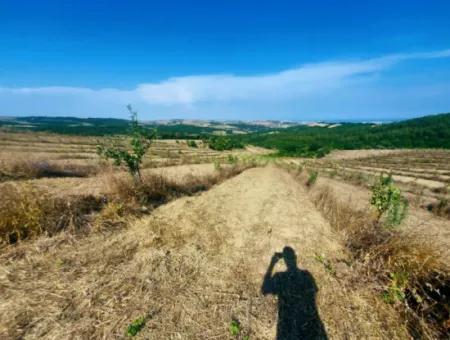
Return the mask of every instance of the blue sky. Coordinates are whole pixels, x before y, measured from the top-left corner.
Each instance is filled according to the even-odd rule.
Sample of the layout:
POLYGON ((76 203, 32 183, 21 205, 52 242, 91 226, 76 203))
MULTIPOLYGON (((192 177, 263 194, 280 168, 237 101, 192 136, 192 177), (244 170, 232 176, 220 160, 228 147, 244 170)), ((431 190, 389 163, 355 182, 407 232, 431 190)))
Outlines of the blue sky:
POLYGON ((126 117, 125 105, 132 102, 143 119, 185 118, 220 119, 336 120, 343 119, 393 120, 450 111, 450 1, 383 1, 234 1, 62 1, 0 0, 0 115, 49 115, 105 117, 126 117))

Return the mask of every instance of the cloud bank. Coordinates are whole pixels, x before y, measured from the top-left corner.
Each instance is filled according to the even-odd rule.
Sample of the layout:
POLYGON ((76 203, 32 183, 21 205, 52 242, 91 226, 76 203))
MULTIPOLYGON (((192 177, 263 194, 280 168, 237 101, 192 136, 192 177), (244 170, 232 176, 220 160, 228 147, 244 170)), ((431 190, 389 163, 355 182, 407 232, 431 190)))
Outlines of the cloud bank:
POLYGON ((226 119, 246 118, 299 119, 314 118, 318 119, 333 118, 337 119, 343 115, 354 115, 358 112, 374 117, 381 114, 407 114, 406 110, 428 110, 450 109, 449 89, 450 82, 437 82, 423 86, 404 85, 390 88, 387 73, 398 65, 406 61, 419 62, 434 59, 450 58, 450 49, 423 53, 398 54, 363 60, 334 61, 302 65, 298 67, 271 74, 244 76, 224 74, 195 75, 169 78, 158 83, 143 83, 130 90, 109 88, 97 89, 59 86, 23 88, 0 87, 1 115, 24 115, 47 114, 96 116, 103 115, 118 116, 127 103, 132 103, 150 118, 171 118, 178 117, 226 119), (374 105, 381 96, 386 101, 386 105, 374 105), (422 94, 415 99, 410 97, 416 92, 422 94), (372 105, 372 114, 367 109, 367 105, 372 105), (416 105, 410 109, 411 101, 416 105), (397 94, 397 100, 393 96, 393 92, 397 94))

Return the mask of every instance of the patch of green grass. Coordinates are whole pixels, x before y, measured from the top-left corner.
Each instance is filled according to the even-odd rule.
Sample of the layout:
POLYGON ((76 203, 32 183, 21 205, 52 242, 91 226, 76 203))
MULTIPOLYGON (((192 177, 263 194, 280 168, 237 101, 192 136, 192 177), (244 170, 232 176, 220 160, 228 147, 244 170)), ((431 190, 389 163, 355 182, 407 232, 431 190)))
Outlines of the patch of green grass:
POLYGON ((382 298, 386 303, 393 304, 398 301, 399 302, 404 302, 405 298, 405 291, 407 287, 408 283, 409 276, 407 272, 395 272, 390 274, 390 282, 386 290, 382 294, 382 298))
POLYGON ((132 337, 136 336, 143 328, 144 327, 147 320, 147 318, 145 317, 140 317, 132 322, 127 328, 127 333, 126 331, 127 336, 132 337))
POLYGON ((329 260, 324 257, 326 256, 319 254, 316 253, 315 255, 315 259, 319 262, 323 264, 326 271, 330 274, 334 276, 336 275, 336 271, 329 260))
POLYGON ((219 171, 223 168, 222 167, 220 160, 216 159, 215 161, 214 159, 214 166, 215 170, 219 171))
POLYGON ((233 319, 230 324, 229 328, 230 332, 231 335, 235 337, 238 336, 241 331, 241 326, 239 321, 235 319, 233 319))
POLYGON ((234 156, 230 154, 229 156, 228 154, 227 160, 229 164, 236 164, 238 161, 238 157, 236 156, 234 156))

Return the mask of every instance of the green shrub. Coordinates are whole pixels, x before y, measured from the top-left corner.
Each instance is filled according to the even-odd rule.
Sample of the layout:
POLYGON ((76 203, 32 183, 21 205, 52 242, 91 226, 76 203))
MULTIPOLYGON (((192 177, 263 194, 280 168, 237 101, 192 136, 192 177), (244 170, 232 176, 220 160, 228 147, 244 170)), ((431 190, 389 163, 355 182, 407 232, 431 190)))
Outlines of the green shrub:
POLYGON ((307 180, 306 185, 309 187, 313 186, 317 180, 318 176, 318 171, 316 170, 310 170, 309 172, 309 176, 307 180))
POLYGON ((208 144, 211 149, 219 151, 244 148, 244 144, 240 141, 235 138, 213 136, 208 140, 208 144))
POLYGON ((236 164, 238 161, 238 157, 236 156, 234 156, 230 154, 229 156, 228 154, 227 160, 229 164, 236 164))
POLYGON ((406 199, 402 197, 401 192, 393 183, 391 175, 385 176, 381 174, 378 180, 372 188, 372 196, 370 202, 375 208, 377 211, 377 221, 379 222, 384 215, 385 217, 385 223, 389 226, 399 225, 404 219, 407 213, 408 203, 406 199))
POLYGON ((190 141, 187 141, 187 145, 190 147, 197 148, 198 146, 196 142, 197 141, 192 140, 188 140, 190 141))

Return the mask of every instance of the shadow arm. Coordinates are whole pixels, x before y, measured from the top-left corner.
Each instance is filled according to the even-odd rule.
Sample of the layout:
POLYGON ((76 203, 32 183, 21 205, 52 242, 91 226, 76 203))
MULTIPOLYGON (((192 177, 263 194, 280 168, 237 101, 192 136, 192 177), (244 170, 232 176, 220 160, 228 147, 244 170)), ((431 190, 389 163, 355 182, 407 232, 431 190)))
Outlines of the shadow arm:
POLYGON ((272 258, 268 268, 264 276, 263 282, 262 284, 261 291, 263 295, 272 294, 276 293, 275 281, 273 275, 272 277, 273 270, 278 260, 278 257, 274 255, 272 258))

